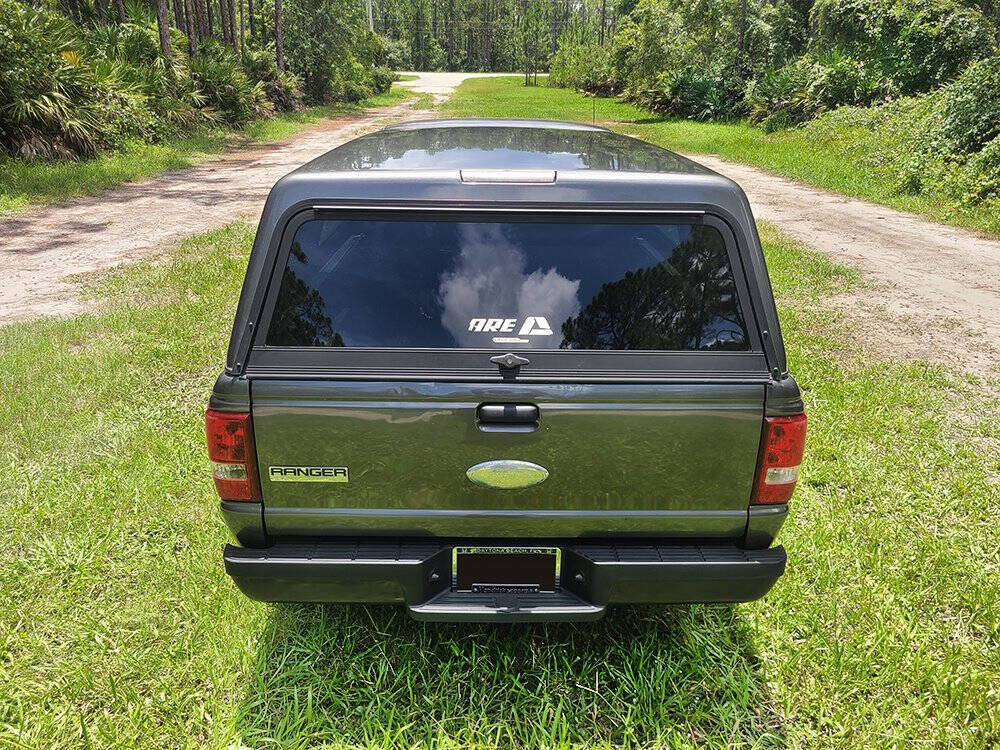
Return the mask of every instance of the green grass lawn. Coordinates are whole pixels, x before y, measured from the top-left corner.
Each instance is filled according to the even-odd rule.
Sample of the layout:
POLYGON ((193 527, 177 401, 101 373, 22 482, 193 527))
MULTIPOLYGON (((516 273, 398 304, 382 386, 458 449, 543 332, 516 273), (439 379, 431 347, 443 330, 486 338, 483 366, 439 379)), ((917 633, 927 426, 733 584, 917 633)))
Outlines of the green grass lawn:
POLYGON ((341 104, 320 106, 293 113, 282 113, 270 118, 256 121, 243 130, 207 129, 157 144, 133 143, 120 151, 81 161, 24 160, 0 157, 0 219, 19 213, 35 205, 66 198, 96 194, 124 183, 144 180, 166 171, 190 166, 210 156, 217 155, 230 148, 283 140, 306 128, 329 118, 357 112, 362 108, 392 106, 415 96, 401 87, 395 86, 388 92, 352 105, 341 104))
POLYGON ((244 599, 224 575, 220 551, 228 535, 219 517, 204 449, 202 413, 213 379, 220 370, 253 230, 238 224, 190 240, 167 258, 89 279, 98 311, 66 320, 23 323, 0 329, 0 507, 6 526, 0 553, 0 748, 124 748, 478 745, 514 747, 606 744, 655 747, 995 747, 1000 740, 1000 541, 996 403, 985 401, 984 386, 936 366, 880 360, 860 351, 829 300, 863 282, 765 227, 764 238, 792 364, 809 407, 810 431, 804 477, 781 539, 790 553, 788 573, 764 600, 748 605, 620 608, 595 625, 420 625, 394 607, 264 605, 244 599))
POLYGON ((807 127, 767 133, 746 123, 705 123, 688 120, 666 120, 634 106, 609 98, 589 97, 567 89, 523 86, 523 79, 512 77, 467 79, 441 108, 446 116, 546 118, 589 122, 593 121, 670 149, 691 154, 716 154, 728 160, 748 164, 811 185, 923 215, 934 220, 1000 236, 1000 214, 994 208, 962 206, 942 195, 905 195, 898 190, 896 160, 886 157, 893 145, 886 143, 887 133, 860 126, 817 123, 807 127))

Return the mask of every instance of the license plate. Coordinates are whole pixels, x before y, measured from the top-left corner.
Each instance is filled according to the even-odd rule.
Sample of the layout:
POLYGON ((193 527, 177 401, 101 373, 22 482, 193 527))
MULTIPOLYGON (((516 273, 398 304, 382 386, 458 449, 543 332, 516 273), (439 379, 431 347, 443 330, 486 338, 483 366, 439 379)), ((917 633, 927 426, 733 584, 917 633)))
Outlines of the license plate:
POLYGON ((557 548, 539 547, 457 547, 454 554, 455 585, 456 591, 482 592, 529 591, 554 592, 556 588, 559 556, 557 548))

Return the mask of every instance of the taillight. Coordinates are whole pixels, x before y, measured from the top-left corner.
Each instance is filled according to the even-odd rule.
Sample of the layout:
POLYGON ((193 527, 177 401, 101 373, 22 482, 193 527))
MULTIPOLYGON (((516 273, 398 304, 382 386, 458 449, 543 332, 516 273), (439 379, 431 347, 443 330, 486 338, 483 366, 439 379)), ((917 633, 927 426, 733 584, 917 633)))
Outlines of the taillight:
POLYGON ((805 413, 796 416, 764 417, 763 433, 756 478, 751 504, 778 504, 787 502, 792 496, 798 477, 803 455, 807 422, 805 413))
POLYGON ((208 409, 205 414, 206 437, 209 457, 213 466, 213 478, 220 498, 227 500, 259 501, 260 497, 250 414, 222 412, 208 409))

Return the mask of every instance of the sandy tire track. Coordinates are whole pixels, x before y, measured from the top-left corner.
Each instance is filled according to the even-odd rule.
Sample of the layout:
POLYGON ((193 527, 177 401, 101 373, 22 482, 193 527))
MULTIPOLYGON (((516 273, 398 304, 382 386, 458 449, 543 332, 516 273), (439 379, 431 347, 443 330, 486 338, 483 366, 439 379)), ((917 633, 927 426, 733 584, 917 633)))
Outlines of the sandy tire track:
POLYGON ((1000 241, 981 237, 971 232, 936 224, 894 209, 813 188, 753 168, 702 154, 689 157, 739 183, 748 196, 756 218, 772 223, 805 244, 842 263, 859 268, 878 282, 873 288, 835 301, 847 314, 847 322, 860 333, 863 344, 875 351, 909 359, 923 359, 955 366, 990 377, 1000 376, 1000 241))
POLYGON ((190 236, 225 225, 237 219, 257 220, 268 192, 277 179, 332 148, 388 122, 428 115, 404 104, 325 121, 282 142, 233 151, 193 167, 166 173, 146 182, 127 184, 101 194, 44 206, 17 217, 0 222, 0 325, 20 320, 79 312, 84 306, 78 295, 78 286, 65 277, 145 258, 190 236))

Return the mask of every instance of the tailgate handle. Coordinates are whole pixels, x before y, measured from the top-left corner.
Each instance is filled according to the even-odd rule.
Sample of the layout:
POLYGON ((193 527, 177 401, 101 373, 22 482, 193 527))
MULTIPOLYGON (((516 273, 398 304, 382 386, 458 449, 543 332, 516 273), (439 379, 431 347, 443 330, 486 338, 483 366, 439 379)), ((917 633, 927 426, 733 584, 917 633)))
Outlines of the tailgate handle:
POLYGON ((532 404, 481 404, 476 412, 480 428, 486 431, 497 430, 509 430, 513 427, 515 431, 532 430, 536 428, 539 418, 539 412, 538 407, 532 404))

